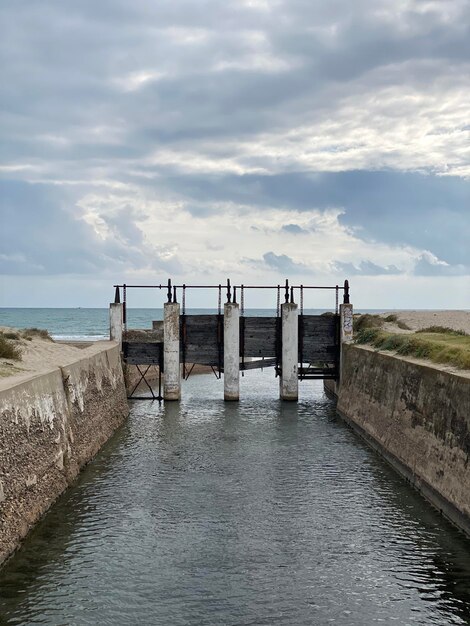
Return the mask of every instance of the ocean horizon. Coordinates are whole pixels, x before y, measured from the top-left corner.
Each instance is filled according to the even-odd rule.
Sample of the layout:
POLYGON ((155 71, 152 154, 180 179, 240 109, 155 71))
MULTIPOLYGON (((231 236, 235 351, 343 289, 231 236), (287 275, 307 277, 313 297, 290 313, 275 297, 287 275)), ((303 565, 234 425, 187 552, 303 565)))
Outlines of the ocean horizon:
MULTIPOLYGON (((97 341, 109 338, 109 307, 98 308, 92 307, 53 307, 49 308, 37 307, 0 307, 0 326, 12 327, 21 329, 35 327, 48 330, 54 340, 97 341)), ((127 322, 128 328, 152 329, 152 320, 163 320, 163 312, 161 308, 141 308, 127 308, 127 322)), ((246 308, 245 313, 251 316, 257 316, 261 317, 275 315, 276 311, 272 308, 246 308)), ((217 308, 194 308, 187 308, 187 314, 213 314, 217 312, 217 308)), ((333 309, 320 308, 314 309, 305 307, 304 312, 311 315, 324 313, 333 309)), ((399 309, 357 309, 357 313, 380 313, 399 309)))

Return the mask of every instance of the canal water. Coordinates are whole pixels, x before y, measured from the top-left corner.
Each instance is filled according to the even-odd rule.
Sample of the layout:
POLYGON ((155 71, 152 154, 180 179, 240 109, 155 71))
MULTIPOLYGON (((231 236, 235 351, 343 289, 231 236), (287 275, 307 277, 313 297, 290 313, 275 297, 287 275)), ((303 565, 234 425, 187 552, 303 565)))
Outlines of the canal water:
POLYGON ((277 383, 271 371, 248 373, 242 380, 242 401, 238 404, 223 404, 221 382, 210 376, 194 376, 185 384, 182 404, 134 402, 129 420, 31 534, 20 551, 0 571, 0 624, 95 625, 331 625, 364 626, 371 624, 425 625, 470 624, 470 543, 389 468, 335 415, 334 404, 324 395, 321 382, 303 382, 301 400, 297 405, 277 401, 277 383))

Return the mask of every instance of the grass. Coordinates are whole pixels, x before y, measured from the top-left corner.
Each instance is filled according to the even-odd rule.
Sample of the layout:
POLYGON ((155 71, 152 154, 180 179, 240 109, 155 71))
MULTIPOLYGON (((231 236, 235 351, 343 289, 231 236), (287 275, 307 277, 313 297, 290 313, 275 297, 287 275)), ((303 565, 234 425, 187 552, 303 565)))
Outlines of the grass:
POLYGON ((3 334, 0 334, 0 358, 10 359, 15 360, 21 360, 21 349, 3 334))
POLYGON ((39 337, 46 340, 53 341, 53 340, 48 331, 44 329, 40 329, 35 327, 31 328, 23 329, 23 337, 28 340, 30 340, 34 337, 39 337))
POLYGON ((358 344, 368 344, 378 349, 395 351, 399 355, 428 359, 433 362, 452 365, 462 369, 470 369, 470 336, 453 331, 440 332, 433 330, 425 329, 419 333, 402 335, 386 332, 378 328, 369 327, 359 330, 355 339, 358 344))
POLYGON ((466 332, 462 330, 454 330, 453 328, 440 326, 432 326, 416 331, 416 332, 421 334, 424 333, 428 334, 429 333, 444 334, 454 336, 469 336, 466 332))

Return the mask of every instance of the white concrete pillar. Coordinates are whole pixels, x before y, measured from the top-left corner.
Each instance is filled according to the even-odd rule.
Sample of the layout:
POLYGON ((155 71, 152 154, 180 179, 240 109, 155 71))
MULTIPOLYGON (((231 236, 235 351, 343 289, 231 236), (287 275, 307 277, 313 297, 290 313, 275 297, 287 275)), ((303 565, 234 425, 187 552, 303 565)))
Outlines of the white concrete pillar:
POLYGON ((340 337, 341 343, 349 343, 353 341, 353 304, 340 304, 340 337))
POLYGON ((180 356, 180 305, 177 303, 164 303, 164 345, 164 400, 180 400, 181 395, 180 356))
POLYGON ((341 384, 343 367, 343 343, 351 343, 353 340, 353 305, 348 303, 349 304, 340 304, 340 348, 339 377, 339 381, 336 382, 336 393, 338 393, 339 388, 339 384, 341 384))
POLYGON ((239 401, 239 372, 240 368, 239 347, 239 303, 224 303, 224 400, 229 401, 239 401))
POLYGON ((280 396, 281 400, 298 401, 298 306, 294 303, 283 303, 281 307, 282 333, 282 357, 280 387, 280 396))
POLYGON ((123 303, 111 303, 109 311, 110 333, 110 340, 118 342, 122 347, 123 323, 123 303))

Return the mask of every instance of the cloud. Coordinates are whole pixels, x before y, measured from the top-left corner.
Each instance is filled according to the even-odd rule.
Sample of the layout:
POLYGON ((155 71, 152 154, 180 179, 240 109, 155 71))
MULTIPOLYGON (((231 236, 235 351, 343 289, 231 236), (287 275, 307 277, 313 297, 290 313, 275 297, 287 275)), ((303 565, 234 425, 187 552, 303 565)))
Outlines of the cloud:
POLYGON ((397 275, 403 273, 394 265, 382 267, 368 260, 365 260, 356 265, 352 263, 334 262, 335 270, 348 276, 363 275, 368 276, 391 275, 397 275))
MULTIPOLYGON (((257 175, 208 177, 192 176, 174 179, 182 194, 188 194, 199 203, 207 205, 229 201, 252 205, 258 210, 265 210, 273 207, 290 208, 293 214, 298 211, 308 214, 313 208, 325 211, 332 207, 340 207, 339 221, 348 229, 355 231, 364 239, 391 245, 405 245, 428 251, 452 264, 470 264, 470 221, 468 217, 470 202, 470 180, 454 177, 445 177, 419 173, 361 171, 312 173, 302 172, 273 175, 257 175)), ((304 223, 296 222, 302 228, 307 229, 312 227, 304 216, 304 223)))
POLYGON ((62 177, 56 163, 86 176, 97 167, 111 177, 132 167, 142 172, 164 170, 247 173, 392 168, 400 170, 421 169, 447 174, 468 175, 469 14, 464 1, 423 3, 418 0, 407 0, 391 8, 388 0, 356 0, 353 12, 349 0, 339 0, 328 7, 321 1, 284 0, 262 10, 249 3, 207 1, 204 13, 188 0, 177 3, 167 0, 155 4, 137 0, 130 5, 120 2, 64 4, 52 1, 30 6, 26 14, 17 3, 2 3, 2 23, 10 25, 2 32, 5 148, 9 168, 29 165, 42 168, 50 176, 62 177))
POLYGON ((284 254, 276 255, 273 251, 263 254, 263 259, 268 268, 279 272, 284 275, 303 273, 309 270, 304 264, 295 262, 292 258, 284 254))
POLYGON ((68 3, 46 0, 40 3, 1 3, 2 47, 1 177, 4 182, 0 266, 5 273, 108 275, 128 271, 136 277, 163 272, 198 274, 254 272, 252 277, 263 281, 263 272, 314 271, 327 278, 335 268, 371 277, 403 271, 409 276, 463 271, 469 266, 470 140, 468 92, 470 87, 470 16, 467 0, 361 0, 351 1, 259 0, 207 0, 203 11, 192 1, 103 0, 68 3), (242 263, 249 258, 264 259, 255 266, 242 263), (427 251, 443 264, 426 258, 416 261, 427 251))
POLYGON ((417 276, 470 276, 470 266, 460 265, 462 264, 455 265, 451 265, 438 259, 430 253, 426 252, 418 257, 414 269, 414 274, 417 276))
POLYGON ((0 231, 0 271, 6 274, 97 274, 129 271, 153 267, 160 270, 180 269, 180 263, 172 254, 157 246, 151 246, 143 241, 143 234, 137 223, 138 213, 126 206, 111 213, 99 211, 86 213, 59 189, 42 185, 2 181, 0 185, 0 194, 2 198, 2 227, 0 231))
POLYGON ((287 233, 296 235, 301 234, 308 234, 309 231, 303 228, 296 224, 287 224, 282 226, 281 230, 287 233))

